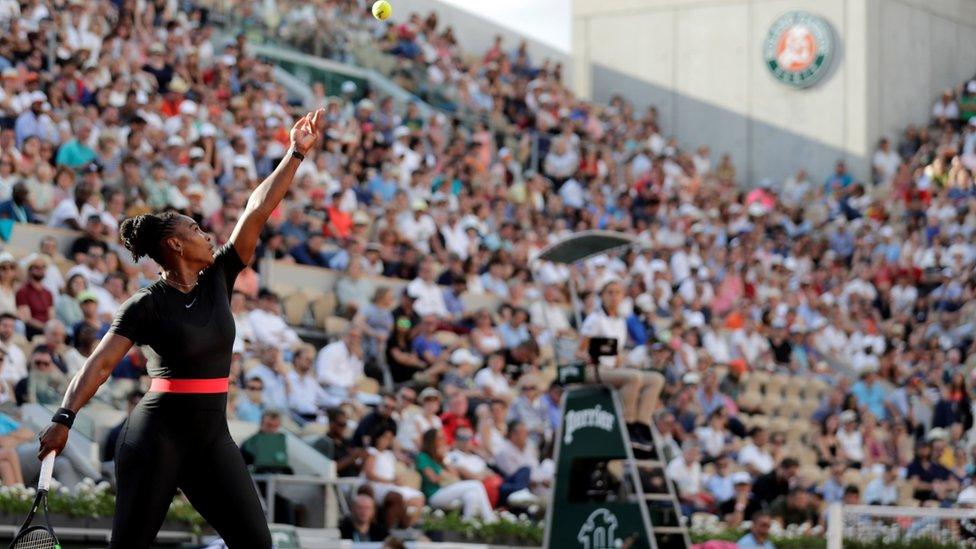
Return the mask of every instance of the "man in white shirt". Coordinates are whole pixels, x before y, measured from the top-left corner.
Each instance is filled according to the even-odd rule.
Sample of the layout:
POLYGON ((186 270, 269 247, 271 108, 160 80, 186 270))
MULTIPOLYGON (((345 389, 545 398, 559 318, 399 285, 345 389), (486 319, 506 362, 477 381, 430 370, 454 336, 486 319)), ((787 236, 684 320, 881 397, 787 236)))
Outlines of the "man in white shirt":
POLYGON ((282 316, 280 305, 277 294, 267 289, 261 289, 258 296, 258 307, 248 313, 248 319, 255 338, 259 343, 274 346, 281 350, 290 350, 302 342, 295 331, 289 327, 282 316))
POLYGON ((701 452, 697 442, 689 440, 682 445, 682 454, 676 457, 667 465, 666 470, 669 477, 675 484, 680 500, 693 509, 704 507, 705 499, 702 482, 703 478, 700 460, 701 452))
POLYGON ((452 466, 457 470, 463 480, 481 480, 494 474, 483 458, 474 452, 472 444, 473 432, 469 427, 459 427, 455 433, 455 439, 454 448, 448 452, 445 458, 445 464, 452 466))
POLYGON ((90 203, 93 192, 90 184, 83 181, 77 184, 75 188, 74 197, 64 198, 51 212, 48 219, 48 226, 74 230, 82 230, 84 226, 83 220, 87 220, 90 215, 100 215, 101 211, 90 203))
POLYGON ((574 332, 569 322, 568 309, 563 302, 561 290, 555 285, 547 285, 544 291, 543 300, 536 301, 530 305, 529 309, 531 324, 542 332, 537 338, 539 345, 546 345, 551 342, 553 338, 562 337, 572 337, 574 332))
POLYGON ((746 468, 753 477, 768 473, 773 470, 775 464, 774 459, 768 449, 768 435, 766 431, 759 427, 754 427, 750 434, 751 439, 750 443, 740 450, 738 457, 739 464, 746 468))
POLYGON ((877 177, 878 182, 884 184, 889 183, 894 176, 901 162, 901 156, 890 148, 890 144, 887 138, 882 138, 879 143, 879 147, 874 154, 872 161, 872 166, 877 177))
POLYGON ((860 463, 864 459, 864 450, 863 439, 857 425, 857 416, 852 410, 847 410, 840 415, 841 427, 837 432, 837 437, 838 443, 848 461, 860 463))
POLYGON ((529 432, 526 426, 520 422, 514 421, 509 423, 509 432, 507 437, 495 451, 493 458, 498 469, 506 479, 523 479, 526 472, 535 486, 536 490, 543 489, 550 485, 553 479, 553 472, 541 466, 536 446, 529 439, 529 432))
POLYGON ((0 371, 0 380, 8 382, 12 386, 27 376, 26 356, 20 346, 15 343, 15 337, 20 337, 15 332, 17 317, 9 313, 4 313, 0 318, 0 343, 6 352, 6 357, 2 371, 0 371))
POLYGON ((758 360, 762 355, 770 350, 770 345, 768 339, 762 336, 757 329, 756 322, 748 317, 743 328, 735 331, 732 336, 732 341, 736 354, 745 359, 748 364, 756 364, 758 360))
POLYGON ((342 401, 332 397, 324 390, 317 380, 312 368, 313 361, 315 357, 315 350, 311 345, 303 344, 295 353, 293 360, 293 370, 287 373, 289 389, 288 396, 288 403, 291 411, 306 421, 319 421, 325 418, 323 410, 328 407, 341 405, 342 401))
POLYGON ((270 345, 265 345, 258 348, 258 353, 261 363, 255 366, 246 372, 246 379, 258 378, 264 383, 264 393, 263 400, 269 409, 283 410, 288 408, 288 397, 289 389, 287 373, 287 367, 281 357, 279 349, 270 345))
POLYGON ((803 204, 804 201, 811 188, 811 184, 808 179, 807 173, 804 169, 800 169, 796 174, 786 179, 783 185, 782 192, 782 199, 785 205, 793 207, 803 204))
POLYGON ((91 244, 87 251, 83 263, 78 264, 70 268, 65 275, 65 279, 69 280, 76 274, 80 274, 84 277, 91 288, 99 287, 105 282, 104 263, 104 249, 100 246, 96 244, 91 244))
MULTIPOLYGON (((869 505, 896 505, 898 501, 898 488, 897 484, 898 474, 898 470, 891 465, 886 465, 883 474, 875 478, 868 483, 864 491, 864 502, 869 505)), ((970 490, 974 490, 973 486, 962 491, 970 490)))
POLYGON ((406 290, 409 295, 415 299, 414 309, 418 315, 423 316, 431 315, 441 318, 449 317, 449 313, 444 300, 443 289, 435 281, 435 275, 432 260, 426 259, 418 266, 418 277, 408 284, 406 290))
POLYGON ((416 198, 411 205, 411 212, 403 212, 397 219, 397 230, 404 239, 410 242, 420 251, 426 253, 430 252, 429 240, 437 233, 437 227, 432 217, 426 213, 428 208, 427 202, 421 198, 416 198))
POLYGON ((937 101, 933 107, 932 114, 937 123, 941 124, 945 121, 956 121, 959 117, 959 109, 957 104, 953 97, 953 93, 951 89, 947 89, 943 93, 939 101, 937 101))
POLYGON ((582 209, 586 204, 585 191, 581 183, 575 177, 571 177, 564 182, 558 193, 565 204, 575 209, 582 209))
POLYGON ((576 171, 579 166, 579 158, 575 150, 569 147, 567 143, 564 139, 559 139, 554 145, 547 155, 544 161, 544 171, 548 177, 561 181, 571 177, 576 171))
POLYGON ((364 373, 363 353, 361 343, 361 331, 359 327, 353 326, 347 332, 343 338, 328 345, 320 351, 316 361, 316 370, 318 382, 331 394, 341 399, 345 399, 355 394, 355 388, 364 373))

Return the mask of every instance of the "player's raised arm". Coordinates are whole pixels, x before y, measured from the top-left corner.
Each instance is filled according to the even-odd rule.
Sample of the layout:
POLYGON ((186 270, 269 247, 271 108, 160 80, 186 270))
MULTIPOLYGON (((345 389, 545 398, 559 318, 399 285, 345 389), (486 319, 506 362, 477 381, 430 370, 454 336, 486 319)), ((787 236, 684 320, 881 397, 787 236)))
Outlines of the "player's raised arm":
POLYGON ((325 113, 323 108, 312 113, 308 113, 296 122, 290 133, 291 146, 285 157, 276 168, 250 195, 242 216, 235 227, 230 240, 244 264, 248 264, 252 259, 260 233, 272 212, 284 197, 294 178, 297 168, 306 155, 315 145, 324 132, 325 122, 325 113))

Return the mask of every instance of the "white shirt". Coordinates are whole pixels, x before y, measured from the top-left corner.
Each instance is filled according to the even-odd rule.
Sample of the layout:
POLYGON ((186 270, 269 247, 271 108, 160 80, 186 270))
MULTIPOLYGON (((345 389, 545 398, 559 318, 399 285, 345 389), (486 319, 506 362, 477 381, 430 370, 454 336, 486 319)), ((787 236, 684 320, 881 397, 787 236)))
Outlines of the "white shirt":
POLYGON ((703 346, 715 362, 726 364, 732 360, 732 353, 728 338, 724 332, 708 329, 705 333, 702 340, 703 346))
POLYGON ((918 295, 918 291, 916 287, 911 285, 905 285, 897 284, 890 289, 890 304, 893 309, 898 312, 905 312, 909 311, 917 299, 918 295))
POLYGON ((560 189, 558 194, 563 200, 565 204, 576 209, 582 208, 585 204, 585 193, 581 184, 575 179, 575 178, 571 178, 566 181, 560 189))
POLYGON ((879 149, 874 154, 872 162, 873 167, 878 171, 882 181, 887 182, 894 176, 901 162, 901 157, 897 152, 890 150, 886 153, 879 149))
MULTIPOLYGON (((628 336, 626 322, 624 318, 617 316, 608 316, 601 307, 587 316, 580 329, 580 335, 588 337, 599 337, 616 338, 618 352, 623 351, 628 336)), ((600 365, 608 367, 612 367, 616 366, 616 357, 609 356, 600 358, 600 365)))
POLYGON ((487 464, 483 458, 475 454, 466 453, 456 449, 449 452, 445 457, 445 463, 453 467, 461 469, 471 474, 480 475, 487 469, 487 464))
POLYGON ((413 243, 415 247, 424 252, 429 252, 429 239, 437 233, 437 228, 433 218, 428 215, 421 215, 418 220, 412 214, 402 216, 398 221, 397 226, 397 230, 404 239, 413 243))
POLYGON ((105 274, 95 270, 82 263, 74 266, 69 269, 64 278, 69 281, 75 274, 81 274, 87 282, 90 289, 100 288, 102 283, 104 282, 105 274))
POLYGON ((475 383, 480 389, 490 391, 492 396, 503 397, 511 395, 511 389, 508 380, 504 374, 494 372, 490 367, 484 367, 476 373, 474 379, 475 383))
POLYGON ((446 248, 451 252, 456 254, 463 260, 467 259, 470 240, 467 235, 465 228, 462 224, 456 223, 453 227, 449 225, 444 225, 440 231, 445 241, 446 248))
POLYGON ((952 99, 947 105, 940 100, 935 103, 933 110, 933 116, 937 118, 956 119, 959 117, 959 111, 957 103, 952 99))
POLYGON ((318 380, 322 385, 349 389, 355 386, 364 373, 364 366, 361 359, 351 354, 344 341, 338 340, 326 346, 319 352, 315 366, 318 380))
POLYGON ((751 442, 739 452, 738 461, 742 466, 752 465, 759 474, 765 474, 771 472, 774 466, 774 461, 772 455, 767 451, 761 450, 751 442))
POLYGON ((300 339, 292 328, 290 328, 282 317, 265 311, 261 309, 254 309, 248 315, 248 319, 255 338, 259 343, 271 345, 283 350, 288 349, 299 343, 300 339))
POLYGON ((331 400, 315 379, 313 372, 309 371, 304 375, 300 375, 295 371, 289 371, 288 376, 290 391, 288 395, 289 408, 300 414, 317 414, 320 408, 330 404, 331 400))
POLYGON ((702 477, 701 464, 697 461, 687 464, 683 456, 678 456, 669 463, 666 469, 668 475, 674 482, 680 495, 687 496, 691 496, 702 492, 702 477))
POLYGON ((732 336, 732 342, 741 349, 747 363, 755 363, 763 353, 769 350, 770 347, 767 339, 757 332, 753 332, 747 335, 744 330, 736 330, 732 336))
POLYGON ((79 226, 83 227, 87 219, 90 215, 99 215, 100 211, 86 202, 79 211, 73 197, 69 197, 62 200, 51 212, 48 221, 48 226, 59 228, 72 229, 66 222, 73 219, 79 226))
POLYGON ((838 442, 846 457, 853 461, 862 461, 864 456, 863 440, 861 434, 858 430, 848 431, 845 429, 840 429, 837 433, 838 442))
POLYGON ((556 332, 571 328, 566 310, 558 305, 542 301, 538 301, 529 306, 530 317, 532 324, 556 332))
POLYGON ((407 285, 407 290, 409 295, 415 298, 414 309, 418 315, 424 316, 429 315, 434 315, 440 317, 447 317, 449 314, 444 301, 443 291, 440 286, 433 282, 428 283, 418 277, 407 285))
POLYGON ((405 415, 398 424, 397 434, 397 438, 402 448, 408 451, 415 452, 419 451, 416 440, 421 438, 423 434, 430 429, 442 429, 442 420, 437 415, 427 418, 424 414, 422 410, 417 409, 405 415))
POLYGON ((694 433, 706 455, 714 457, 721 454, 725 445, 725 438, 723 432, 708 426, 703 426, 695 429, 694 433))
POLYGON ((27 376, 26 357, 22 349, 11 341, 6 344, 7 355, 0 373, 0 380, 7 381, 14 384, 27 376))
POLYGON ((287 407, 288 403, 288 399, 284 381, 276 372, 269 367, 263 364, 259 364, 248 371, 246 377, 249 379, 257 378, 261 379, 264 385, 263 396, 264 403, 270 408, 277 409, 283 409, 287 407))
MULTIPOLYGON (((898 500, 898 491, 896 483, 886 485, 883 477, 877 477, 868 483, 864 491, 864 501, 868 504, 895 505, 898 500)), ((960 494, 961 497, 967 490, 971 491, 975 489, 971 486, 963 490, 960 494)))

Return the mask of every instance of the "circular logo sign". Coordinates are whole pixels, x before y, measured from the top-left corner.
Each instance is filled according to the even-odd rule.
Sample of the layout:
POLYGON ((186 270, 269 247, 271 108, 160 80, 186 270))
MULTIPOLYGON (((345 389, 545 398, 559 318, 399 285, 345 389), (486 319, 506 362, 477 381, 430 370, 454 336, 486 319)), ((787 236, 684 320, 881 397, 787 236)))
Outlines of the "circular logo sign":
POLYGON ((770 28, 763 45, 763 54, 766 65, 774 76, 783 83, 799 88, 811 87, 827 73, 834 48, 834 39, 830 26, 824 19, 804 11, 793 11, 780 16, 770 28))

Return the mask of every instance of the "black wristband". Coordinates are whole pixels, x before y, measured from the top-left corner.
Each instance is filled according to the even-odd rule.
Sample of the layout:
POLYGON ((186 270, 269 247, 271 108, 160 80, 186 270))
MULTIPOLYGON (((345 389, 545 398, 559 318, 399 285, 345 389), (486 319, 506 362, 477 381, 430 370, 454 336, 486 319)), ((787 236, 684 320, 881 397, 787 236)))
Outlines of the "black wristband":
POLYGON ((291 156, 295 157, 296 158, 301 162, 305 159, 305 155, 295 149, 291 149, 291 156))
POLYGON ((52 422, 64 425, 70 429, 72 428, 76 413, 69 409, 62 407, 57 410, 51 420, 52 422))

